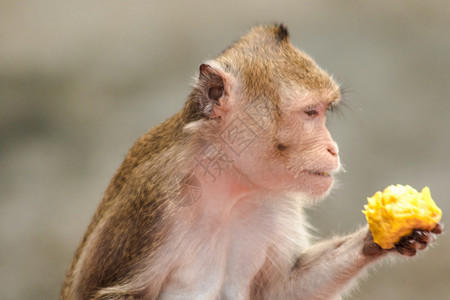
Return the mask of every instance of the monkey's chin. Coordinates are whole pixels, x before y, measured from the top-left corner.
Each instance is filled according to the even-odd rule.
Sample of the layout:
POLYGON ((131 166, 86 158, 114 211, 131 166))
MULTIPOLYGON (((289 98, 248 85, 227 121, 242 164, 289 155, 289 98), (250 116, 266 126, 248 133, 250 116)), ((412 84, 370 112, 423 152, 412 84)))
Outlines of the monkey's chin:
POLYGON ((316 174, 306 173, 308 174, 303 174, 302 179, 300 183, 300 188, 306 193, 313 197, 318 199, 322 199, 326 197, 330 192, 333 186, 334 182, 334 176, 329 174, 316 174))

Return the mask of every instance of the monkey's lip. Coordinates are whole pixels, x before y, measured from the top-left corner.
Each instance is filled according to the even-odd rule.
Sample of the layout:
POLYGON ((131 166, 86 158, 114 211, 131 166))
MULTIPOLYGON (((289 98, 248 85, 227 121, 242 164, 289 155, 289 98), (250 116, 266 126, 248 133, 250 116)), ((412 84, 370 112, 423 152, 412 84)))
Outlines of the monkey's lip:
POLYGON ((304 170, 306 171, 302 171, 305 173, 316 176, 323 177, 331 177, 331 173, 326 171, 322 171, 308 170, 304 170))

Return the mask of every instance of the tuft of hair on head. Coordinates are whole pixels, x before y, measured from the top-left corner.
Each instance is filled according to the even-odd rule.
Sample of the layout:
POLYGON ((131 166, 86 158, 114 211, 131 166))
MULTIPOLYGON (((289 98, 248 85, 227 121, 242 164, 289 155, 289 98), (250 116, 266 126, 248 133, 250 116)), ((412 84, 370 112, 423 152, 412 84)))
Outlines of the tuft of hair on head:
POLYGON ((287 28, 284 24, 280 23, 278 24, 274 24, 275 32, 275 36, 277 41, 279 42, 288 41, 289 39, 289 33, 287 28))

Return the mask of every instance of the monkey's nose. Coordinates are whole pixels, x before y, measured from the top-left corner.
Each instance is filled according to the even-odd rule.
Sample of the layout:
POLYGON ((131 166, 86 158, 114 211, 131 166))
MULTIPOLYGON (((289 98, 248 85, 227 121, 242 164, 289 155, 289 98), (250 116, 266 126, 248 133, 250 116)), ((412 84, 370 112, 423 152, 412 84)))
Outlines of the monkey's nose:
POLYGON ((334 156, 338 156, 339 151, 338 148, 337 144, 335 142, 331 142, 333 143, 330 143, 327 149, 327 150, 330 154, 334 156))

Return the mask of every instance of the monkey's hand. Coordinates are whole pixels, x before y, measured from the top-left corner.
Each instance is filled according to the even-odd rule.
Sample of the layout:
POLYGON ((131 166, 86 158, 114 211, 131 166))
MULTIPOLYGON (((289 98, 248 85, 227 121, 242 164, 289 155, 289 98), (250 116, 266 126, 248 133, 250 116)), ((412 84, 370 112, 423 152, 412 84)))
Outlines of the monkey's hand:
POLYGON ((366 216, 367 221, 375 243, 383 248, 388 250, 397 246, 401 241, 408 240, 413 236, 413 231, 432 232, 440 221, 442 214, 441 209, 436 205, 431 197, 429 188, 425 186, 420 193, 410 186, 392 185, 386 188, 383 192, 376 192, 373 197, 368 197, 368 204, 364 206, 363 212, 366 216))
POLYGON ((418 250, 424 250, 429 245, 434 242, 436 234, 442 233, 442 227, 438 222, 435 227, 431 231, 421 230, 416 229, 409 235, 402 237, 399 242, 397 242, 393 248, 389 249, 384 249, 374 242, 372 234, 369 230, 364 241, 363 250, 363 254, 368 257, 375 257, 392 252, 397 252, 402 255, 409 256, 415 256, 418 250))

